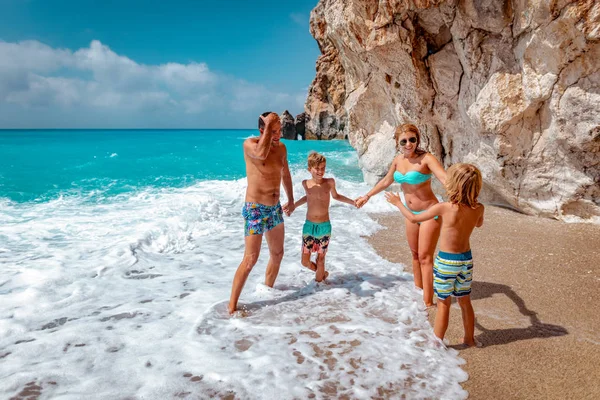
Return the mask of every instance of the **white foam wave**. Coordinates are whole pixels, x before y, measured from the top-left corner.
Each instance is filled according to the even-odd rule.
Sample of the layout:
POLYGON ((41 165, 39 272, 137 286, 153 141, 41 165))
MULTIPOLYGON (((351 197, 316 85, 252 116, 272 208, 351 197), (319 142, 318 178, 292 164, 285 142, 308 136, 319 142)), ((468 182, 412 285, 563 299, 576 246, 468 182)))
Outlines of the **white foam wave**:
MULTIPOLYGON (((382 196, 376 196, 361 211, 334 201, 331 206, 333 235, 327 262, 330 274, 329 285, 314 284, 314 274, 300 267, 300 246, 305 207, 286 219, 285 255, 275 289, 262 285, 268 250, 266 245, 239 301, 248 314, 246 318, 227 318, 224 308, 230 291, 232 277, 243 254, 242 208, 246 179, 234 181, 207 181, 184 189, 150 190, 117 196, 106 202, 94 203, 83 197, 67 197, 36 204, 3 203, 0 212, 1 266, 0 294, 3 306, 0 312, 0 398, 15 396, 33 383, 41 388, 41 398, 124 398, 221 397, 234 393, 237 398, 264 399, 351 397, 463 398, 467 396, 458 383, 466 378, 455 351, 437 348, 418 291, 413 288, 411 276, 399 265, 382 260, 363 238, 381 228, 365 212, 393 210, 382 196)), ((364 184, 337 180, 338 192, 353 198, 369 190, 364 184)), ((306 171, 296 171, 293 176, 296 199, 302 196, 301 180, 310 177, 306 171)))

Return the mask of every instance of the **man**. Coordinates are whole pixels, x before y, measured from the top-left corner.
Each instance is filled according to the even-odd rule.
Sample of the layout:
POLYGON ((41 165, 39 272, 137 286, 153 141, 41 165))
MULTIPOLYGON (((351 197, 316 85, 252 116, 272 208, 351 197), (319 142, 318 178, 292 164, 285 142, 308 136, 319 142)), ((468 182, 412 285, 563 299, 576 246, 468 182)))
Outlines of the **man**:
POLYGON ((243 287, 250 272, 256 263, 260 252, 263 234, 265 235, 269 249, 270 256, 266 271, 265 284, 270 287, 274 285, 284 253, 284 233, 283 212, 279 202, 280 188, 282 181, 291 208, 285 212, 289 215, 294 209, 293 188, 287 158, 287 151, 285 145, 280 142, 281 134, 281 124, 278 114, 271 112, 265 112, 259 118, 258 125, 260 136, 246 139, 243 146, 248 184, 242 214, 245 220, 245 248, 244 257, 235 274, 228 308, 230 315, 237 310, 237 303, 243 287))

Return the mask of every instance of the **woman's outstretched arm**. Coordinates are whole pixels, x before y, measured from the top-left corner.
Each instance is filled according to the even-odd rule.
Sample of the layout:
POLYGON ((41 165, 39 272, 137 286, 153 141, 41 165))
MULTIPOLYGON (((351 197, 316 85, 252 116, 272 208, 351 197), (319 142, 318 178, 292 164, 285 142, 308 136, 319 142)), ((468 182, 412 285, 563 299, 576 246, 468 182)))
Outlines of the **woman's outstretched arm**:
POLYGON ((394 181, 393 175, 396 169, 397 156, 392 162, 389 169, 387 174, 365 195, 360 197, 355 200, 356 206, 359 208, 366 204, 371 197, 384 190, 391 185, 394 181))

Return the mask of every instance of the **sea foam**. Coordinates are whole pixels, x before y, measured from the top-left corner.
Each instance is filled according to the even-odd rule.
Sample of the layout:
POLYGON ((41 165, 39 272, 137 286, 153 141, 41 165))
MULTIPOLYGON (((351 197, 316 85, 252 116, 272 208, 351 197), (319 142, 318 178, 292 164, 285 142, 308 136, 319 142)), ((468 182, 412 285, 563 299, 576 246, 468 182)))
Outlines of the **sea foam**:
MULTIPOLYGON (((266 242, 239 301, 244 316, 231 318, 225 312, 233 275, 242 257, 244 245, 241 211, 247 180, 230 181, 207 181, 176 189, 150 189, 116 196, 109 201, 93 203, 82 197, 71 196, 44 203, 4 203, 0 215, 0 261, 3 273, 0 282, 0 397, 9 398, 35 386, 43 399, 194 398, 286 399, 303 398, 465 398, 467 394, 458 383, 468 378, 455 351, 437 347, 420 294, 403 265, 391 263, 378 256, 364 238, 382 228, 366 213, 393 211, 380 194, 360 210, 332 200, 331 215, 333 234, 326 263, 330 276, 326 284, 314 282, 314 274, 300 265, 301 230, 306 209, 302 207, 286 220, 285 254, 275 288, 263 285, 268 253, 266 242)), ((353 198, 369 190, 364 184, 338 180, 338 192, 353 198)), ((293 175, 296 200, 303 195, 300 180, 308 178, 308 172, 299 170, 293 175)))

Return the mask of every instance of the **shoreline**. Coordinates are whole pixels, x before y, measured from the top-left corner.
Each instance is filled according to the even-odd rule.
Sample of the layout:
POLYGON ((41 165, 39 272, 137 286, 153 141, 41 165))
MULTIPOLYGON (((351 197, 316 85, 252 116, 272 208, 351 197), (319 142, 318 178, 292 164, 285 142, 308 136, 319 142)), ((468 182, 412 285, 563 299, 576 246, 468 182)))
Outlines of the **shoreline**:
MULTIPOLYGON (((600 226, 586 223, 570 223, 530 216, 487 204, 483 227, 474 231, 471 244, 474 256, 474 267, 472 299, 476 317, 475 337, 483 344, 482 348, 459 349, 459 354, 467 363, 462 367, 470 376, 462 385, 473 400, 504 397, 514 399, 585 399, 600 398, 600 319, 594 307, 600 281, 600 226)), ((370 214, 383 228, 367 239, 380 256, 392 262, 401 263, 410 268, 410 252, 405 237, 404 219, 400 213, 370 214)), ((452 348, 459 344, 463 333, 460 309, 453 300, 447 337, 452 348)), ((435 319, 435 308, 429 311, 430 324, 435 319)))

